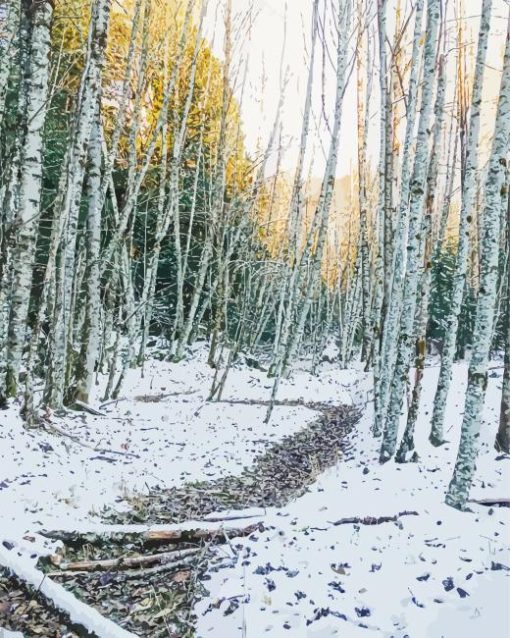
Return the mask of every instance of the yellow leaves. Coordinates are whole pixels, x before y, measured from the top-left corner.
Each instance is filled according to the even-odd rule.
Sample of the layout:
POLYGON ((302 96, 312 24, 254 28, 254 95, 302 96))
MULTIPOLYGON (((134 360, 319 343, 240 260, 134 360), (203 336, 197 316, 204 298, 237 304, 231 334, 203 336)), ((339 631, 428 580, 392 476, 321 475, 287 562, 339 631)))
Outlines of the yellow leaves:
MULTIPOLYGON (((167 146, 170 151, 190 89, 190 79, 199 35, 196 24, 192 24, 187 35, 182 64, 178 71, 172 96, 165 96, 176 64, 178 45, 181 37, 187 3, 179 0, 140 0, 118 0, 113 3, 110 15, 106 61, 103 73, 103 119, 106 138, 110 138, 118 120, 118 114, 127 77, 127 105, 117 161, 118 167, 126 167, 133 144, 128 142, 130 129, 138 122, 138 133, 134 145, 139 159, 143 156, 158 121, 165 97, 169 97, 167 136, 167 146), (128 68, 130 47, 132 52, 128 68), (136 96, 141 86, 141 95, 136 96)), ((215 57, 206 41, 200 40, 191 106, 186 127, 186 143, 194 144, 201 136, 204 144, 204 157, 217 158, 223 98, 223 70, 221 61, 215 57)), ((54 53, 63 56, 64 62, 60 66, 59 87, 74 100, 84 67, 87 37, 90 19, 90 0, 68 0, 57 5, 52 36, 54 53)), ((226 138, 226 145, 229 150, 227 169, 227 188, 233 192, 246 189, 250 182, 238 103, 229 97, 226 138)), ((162 140, 159 136, 152 164, 160 163, 162 156, 162 140)), ((197 167, 192 160, 185 168, 193 170, 197 167)))

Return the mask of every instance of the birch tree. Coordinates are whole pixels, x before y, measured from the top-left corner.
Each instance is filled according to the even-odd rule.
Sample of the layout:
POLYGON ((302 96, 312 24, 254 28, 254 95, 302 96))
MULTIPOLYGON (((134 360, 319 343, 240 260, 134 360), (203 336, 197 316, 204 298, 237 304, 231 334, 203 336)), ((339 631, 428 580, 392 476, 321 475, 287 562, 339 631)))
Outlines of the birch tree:
POLYGON ((10 0, 9 2, 0 4, 0 17, 4 22, 5 26, 3 36, 0 45, 0 58, 8 62, 0 64, 0 129, 1 131, 4 117, 9 80, 13 69, 13 63, 16 59, 17 40, 19 33, 21 6, 21 0, 10 0))
POLYGON ((440 5, 438 0, 430 0, 427 5, 427 26, 424 50, 424 65, 421 103, 412 180, 410 184, 409 219, 403 304, 398 337, 398 354, 392 382, 388 387, 391 389, 381 447, 380 457, 381 463, 389 460, 395 451, 401 409, 410 367, 414 337, 414 325, 417 291, 420 273, 422 234, 423 205, 426 192, 426 181, 428 170, 430 123, 432 113, 435 82, 436 77, 435 70, 437 38, 440 14, 440 5))
MULTIPOLYGON (((415 11, 415 20, 408 89, 406 113, 406 122, 400 183, 400 200, 397 214, 392 279, 391 293, 387 305, 387 311, 381 337, 380 354, 374 353, 374 391, 375 411, 373 433, 380 436, 383 430, 389 398, 389 384, 392 378, 397 355, 398 329, 403 300, 406 269, 405 249, 409 219, 409 205, 413 160, 413 139, 416 123, 419 73, 421 58, 420 40, 422 36, 422 21, 424 1, 418 0, 415 11)), ((379 279, 382 266, 381 258, 377 255, 375 270, 377 290, 374 294, 375 304, 373 309, 382 308, 382 289, 379 279)), ((378 242, 379 251, 385 249, 378 234, 378 242)), ((374 318, 371 322, 376 325, 374 318)))
POLYGON ((101 191, 102 145, 101 104, 101 91, 97 95, 96 107, 92 127, 89 154, 89 167, 86 191, 88 202, 86 238, 87 236, 86 261, 86 286, 84 308, 84 322, 81 333, 80 355, 76 368, 76 398, 86 403, 88 402, 95 368, 99 356, 100 336, 101 296, 99 264, 100 260, 102 209, 100 205, 101 191))
POLYGON ((473 222, 476 216, 474 212, 476 198, 476 179, 478 168, 478 153, 485 66, 490 28, 492 0, 483 0, 473 84, 469 125, 467 136, 465 164, 459 225, 457 257, 454 282, 449 312, 445 322, 445 330, 439 378, 434 400, 430 440, 433 445, 440 445, 445 442, 443 428, 447 398, 452 374, 453 361, 455 356, 459 319, 464 295, 473 222))
POLYGON ((66 380, 68 376, 68 360, 71 344, 73 283, 75 272, 78 219, 84 181, 87 152, 100 87, 111 4, 111 0, 96 0, 92 7, 86 64, 86 70, 83 75, 73 128, 73 140, 66 159, 64 190, 56 208, 55 219, 61 220, 62 232, 59 239, 60 265, 56 278, 53 325, 51 335, 49 365, 45 391, 45 401, 53 407, 60 408, 63 404, 66 380))
MULTIPOLYGON (((351 5, 350 0, 338 3, 336 21, 337 38, 336 49, 336 86, 332 132, 320 194, 312 226, 308 234, 305 247, 299 263, 300 268, 291 276, 289 305, 283 319, 283 324, 280 337, 280 345, 275 364, 275 380, 273 386, 270 405, 266 417, 266 422, 270 417, 282 375, 288 368, 289 364, 294 358, 314 297, 321 282, 321 268, 328 228, 329 216, 335 183, 343 102, 345 92, 348 58, 348 45, 351 23, 351 5), (300 274, 311 258, 311 279, 304 298, 294 317, 296 293, 301 283, 300 274)), ((299 199, 299 188, 296 195, 299 199)))
POLYGON ((47 99, 50 59, 50 33, 52 13, 52 5, 47 1, 28 8, 24 7, 31 24, 31 38, 28 59, 29 76, 26 80, 26 131, 22 141, 19 186, 19 195, 17 201, 17 212, 14 221, 16 240, 13 247, 12 274, 12 294, 10 300, 6 381, 6 395, 15 397, 25 338, 32 280, 32 276, 41 199, 43 134, 47 109, 47 99))
POLYGON ((506 167, 509 160, 510 138, 510 14, 508 20, 505 51, 493 141, 484 191, 484 204, 481 222, 482 237, 480 265, 480 284, 477 301, 472 355, 468 372, 468 382, 460 442, 454 472, 446 496, 446 504, 459 509, 465 509, 474 473, 479 446, 479 439, 483 416, 482 412, 486 388, 495 309, 496 304, 500 226, 502 201, 507 205, 506 167))
MULTIPOLYGON (((442 54, 439 60, 439 74, 436 101, 434 109, 435 116, 432 135, 433 139, 430 154, 429 169, 427 177, 425 211, 422 227, 422 246, 423 264, 421 278, 418 287, 418 300, 415 319, 416 351, 415 366, 415 376, 411 403, 408 410, 406 427, 395 459, 399 462, 404 462, 408 460, 414 449, 414 430, 418 418, 423 382, 426 353, 426 334, 428 319, 429 297, 431 281, 432 239, 432 222, 439 172, 439 162, 441 155, 441 141, 445 112, 444 106, 446 85, 444 56, 442 54)), ((416 459, 417 455, 413 453, 412 458, 416 459)))
POLYGON ((370 260, 368 234, 368 211, 367 190, 368 186, 367 155, 367 142, 370 119, 370 104, 372 91, 371 56, 370 35, 362 33, 364 28, 362 18, 363 4, 361 0, 358 3, 358 22, 359 44, 357 52, 357 97, 358 173, 359 221, 360 228, 359 249, 360 253, 362 285, 362 324, 363 344, 361 356, 362 360, 366 360, 369 354, 370 344, 370 298, 371 294, 370 285, 370 260), (364 39, 366 39, 366 59, 364 65, 362 59, 364 39))
MULTIPOLYGON (((500 418, 498 431, 495 444, 496 449, 510 454, 510 269, 507 262, 507 268, 506 275, 507 279, 506 286, 506 306, 504 310, 505 346, 504 370, 500 413, 500 418)), ((508 260, 510 254, 510 194, 509 192, 506 216, 506 255, 508 260)))

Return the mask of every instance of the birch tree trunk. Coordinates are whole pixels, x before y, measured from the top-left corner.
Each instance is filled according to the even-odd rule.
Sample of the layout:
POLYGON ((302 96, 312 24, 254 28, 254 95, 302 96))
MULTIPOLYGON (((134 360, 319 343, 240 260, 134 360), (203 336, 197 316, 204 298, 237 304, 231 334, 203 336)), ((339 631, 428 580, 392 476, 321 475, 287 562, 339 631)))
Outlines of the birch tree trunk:
POLYGON ((279 362, 284 360, 286 343, 294 308, 295 281, 297 276, 300 235, 299 231, 302 220, 302 197, 304 164, 310 128, 310 121, 312 110, 312 101, 315 70, 316 49, 318 34, 318 12, 319 4, 318 0, 314 0, 312 18, 310 58, 307 79, 306 91, 299 149, 289 206, 288 235, 288 245, 285 256, 287 261, 286 274, 280 290, 275 339, 273 345, 273 360, 271 366, 270 373, 275 376, 279 362))
MULTIPOLYGON (((312 256, 311 279, 304 299, 297 313, 295 324, 292 331, 290 323, 293 309, 293 301, 288 309, 285 320, 281 352, 277 360, 275 375, 270 404, 266 416, 266 422, 269 421, 282 375, 294 357, 314 298, 318 288, 321 284, 321 269, 328 227, 329 216, 335 183, 343 102, 345 91, 348 52, 347 45, 351 20, 351 0, 340 2, 337 11, 336 89, 335 97, 333 126, 324 175, 314 219, 300 263, 301 269, 312 256), (315 237, 316 241, 315 251, 312 255, 315 237)), ((297 276, 292 283, 290 296, 293 300, 301 278, 297 276)))
POLYGON ((386 43, 387 38, 386 25, 387 0, 377 0, 377 24, 379 59, 379 92, 381 105, 379 119, 379 151, 378 174, 378 199, 374 225, 376 246, 375 250, 373 280, 373 291, 371 313, 371 323, 370 350, 367 361, 367 366, 372 359, 374 366, 374 401, 376 417, 372 428, 374 435, 378 436, 381 429, 378 422, 380 395, 378 391, 381 375, 381 362, 380 357, 382 332, 384 324, 383 319, 383 310, 385 306, 385 293, 387 286, 385 279, 385 266, 386 262, 385 249, 386 212, 385 211, 388 184, 392 178, 386 173, 392 164, 388 162, 387 144, 391 137, 387 132, 391 119, 391 97, 388 93, 387 82, 387 66, 386 43))
POLYGON ((21 10, 21 3, 15 0, 8 6, 2 6, 4 13, 6 26, 2 52, 2 57, 12 53, 10 60, 0 68, 2 86, 0 124, 0 134, 5 141, 0 150, 0 405, 6 405, 7 354, 10 307, 13 284, 13 274, 12 261, 15 236, 14 223, 18 208, 20 163, 23 144, 23 133, 26 128, 26 105, 27 83, 24 79, 30 77, 28 66, 30 50, 30 25, 26 12, 21 10), (4 120, 7 91, 10 85, 18 88, 18 96, 16 102, 16 133, 11 141, 7 140, 7 128, 4 120), (19 70, 16 74, 16 65, 19 70))
POLYGON ((76 372, 76 398, 88 404, 95 366, 99 356, 101 301, 99 260, 100 260, 102 208, 100 203, 101 199, 102 133, 101 116, 101 90, 97 100, 91 137, 87 187, 86 191, 88 202, 86 238, 87 236, 87 263, 84 325, 81 332, 81 350, 76 372))
POLYGON ((480 133, 481 115, 485 65, 490 28, 492 0, 483 0, 473 87, 470 118, 466 148, 465 169, 459 225, 459 236, 454 280, 449 313, 446 319, 440 372, 434 402, 431 430, 429 439, 432 444, 438 446, 445 442, 443 428, 447 398, 451 380, 453 364, 455 355, 459 320, 465 288, 469 257, 472 223, 475 218, 474 211, 476 192, 476 178, 478 167, 478 146, 480 133))
POLYGON ((119 105, 116 116, 110 149, 105 155, 105 164, 101 182, 101 190, 98 205, 102 211, 110 184, 110 179, 113 173, 119 149, 120 142, 125 122, 131 88, 131 78, 135 67, 134 63, 136 44, 140 22, 140 18, 142 11, 142 3, 145 11, 145 19, 150 15, 151 4, 152 0, 136 0, 134 10, 129 43, 119 105))
POLYGON ((27 81, 26 108, 26 117, 27 127, 21 151, 21 160, 18 208, 15 220, 16 240, 13 250, 13 284, 10 302, 6 382, 6 395, 15 397, 25 339, 32 280, 32 276, 41 199, 43 135, 47 109, 46 103, 48 90, 50 42, 50 30, 53 9, 49 2, 38 3, 30 8, 30 18, 32 23, 29 62, 30 75, 27 81))
MULTIPOLYGON (((409 218, 409 202, 413 157, 413 139, 416 120, 419 71, 421 58, 420 51, 420 41, 422 34, 422 24, 424 0, 417 0, 407 102, 406 126, 403 151, 400 185, 400 199, 396 226, 392 283, 391 294, 388 301, 386 319, 381 339, 381 350, 380 359, 374 356, 374 388, 375 414, 373 431, 376 436, 382 433, 389 400, 389 385, 392 379, 397 355, 398 329, 403 300, 406 266, 405 249, 409 218)), ((377 279, 375 283, 378 288, 375 294, 380 296, 381 286, 377 279)), ((383 266, 377 265, 375 273, 383 266)))
MULTIPOLYGON (((173 96, 179 72, 181 71, 187 36, 189 31, 192 15, 196 0, 188 0, 182 28, 177 48, 177 52, 169 79, 163 94, 163 101, 154 130, 148 142, 142 165, 136 170, 133 179, 129 181, 125 204, 119 212, 117 224, 110 241, 103 251, 101 263, 101 274, 111 267, 115 253, 123 240, 137 202, 142 185, 149 169, 164 125, 167 121, 170 101, 173 96)), ((136 114, 138 118, 140 114, 136 114)))
POLYGON ((423 270, 418 291, 419 295, 419 301, 416 316, 416 342, 415 379, 411 403, 408 410, 406 426, 396 458, 397 462, 405 462, 412 456, 413 461, 418 457, 414 450, 414 432, 416 423, 418 419, 424 372, 426 352, 426 336, 431 278, 432 226, 432 219, 439 172, 439 163, 441 156, 441 139, 445 113, 444 107, 446 83, 444 59, 442 55, 439 61, 439 75, 436 102, 434 109, 435 117, 433 132, 433 141, 430 154, 429 171, 427 178, 426 210, 422 228, 423 260, 423 270))
MULTIPOLYGON (((149 261, 149 276, 144 284, 144 291, 141 297, 148 299, 148 308, 152 307, 156 283, 160 253, 163 240, 167 236, 170 225, 173 220, 173 228, 177 274, 177 281, 175 317, 172 342, 174 343, 182 330, 184 319, 184 297, 185 257, 183 257, 180 221, 181 211, 180 205, 181 193, 179 184, 183 150, 187 131, 188 120, 195 88, 195 81, 199 51, 202 41, 202 27, 207 4, 203 2, 198 26, 187 88, 187 94, 182 114, 174 129, 169 175, 169 201, 166 208, 158 217, 155 241, 149 261)), ((164 147, 167 141, 163 141, 164 147)))
POLYGON ((372 75, 370 71, 371 57, 370 36, 367 37, 365 69, 361 58, 364 38, 362 27, 363 1, 359 0, 358 5, 358 35, 360 43, 357 53, 357 104, 358 148, 358 185, 360 237, 359 246, 361 258, 362 296, 362 350, 361 357, 363 361, 368 359, 370 347, 370 257, 368 238, 367 166, 367 142, 370 119, 370 103, 372 91, 372 75))
POLYGON ((397 361, 392 381, 388 386, 391 390, 381 448, 380 459, 383 463, 393 456, 396 446, 401 409, 411 362, 414 339, 414 324, 417 294, 422 258, 422 230, 423 208, 426 191, 426 181, 428 170, 430 123, 432 113, 435 78, 436 46, 440 12, 440 0, 429 0, 427 7, 427 25, 425 45, 421 111, 419 119, 413 175, 410 186, 409 223, 404 291, 398 343, 397 361))
POLYGON ((71 343, 72 309, 72 294, 75 272, 76 254, 79 214, 88 148, 100 87, 111 4, 111 0, 96 0, 93 5, 89 34, 89 48, 86 71, 83 75, 82 85, 80 91, 82 99, 78 103, 75 123, 73 144, 68 155, 68 162, 65 167, 66 177, 62 201, 56 215, 63 220, 64 228, 60 240, 60 267, 58 271, 48 373, 46 381, 45 396, 45 403, 53 408, 62 408, 64 399, 67 363, 71 343))
POLYGON ((5 111, 6 99, 10 76, 12 71, 13 63, 16 59, 15 51, 16 47, 16 37, 19 32, 20 20, 21 0, 10 0, 4 10, 6 12, 5 21, 5 26, 0 45, 0 59, 7 61, 0 64, 0 130, 1 132, 5 111))
MULTIPOLYGON (((510 454, 510 264, 507 262, 506 276, 507 280, 506 291, 505 328, 505 347, 504 370, 502 392, 500 416, 499 427, 495 443, 496 449, 510 454)), ((506 215, 506 249, 507 261, 510 257, 510 193, 509 191, 506 215)))
POLYGON ((472 355, 469 367, 464 416, 458 453, 454 471, 445 499, 447 504, 458 509, 465 509, 474 473, 478 449, 484 399, 487 385, 487 375, 490 353, 493 321, 496 304, 499 246, 502 194, 505 187, 506 168, 509 160, 510 138, 510 16, 509 14, 503 69, 492 149, 485 184, 485 200, 482 221, 482 236, 480 274, 480 285, 477 302, 472 355))

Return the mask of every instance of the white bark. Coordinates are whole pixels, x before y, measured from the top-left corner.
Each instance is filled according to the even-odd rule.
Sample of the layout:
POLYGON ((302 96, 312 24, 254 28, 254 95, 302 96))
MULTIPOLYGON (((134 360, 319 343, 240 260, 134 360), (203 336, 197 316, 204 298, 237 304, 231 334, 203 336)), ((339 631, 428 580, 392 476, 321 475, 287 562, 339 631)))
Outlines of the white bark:
POLYGON ((193 10, 196 0, 188 0, 184 21, 170 78, 164 90, 163 101, 156 125, 150 139, 147 144, 147 149, 144 155, 144 160, 142 164, 133 175, 133 179, 129 180, 126 201, 120 212, 116 227, 111 240, 103 252, 101 267, 101 274, 111 267, 115 252, 122 242, 138 200, 139 193, 152 161, 163 126, 167 120, 170 100, 174 92, 179 73, 181 69, 185 48, 186 40, 190 26, 193 10))
POLYGON ((0 130, 1 132, 5 111, 5 105, 10 75, 12 71, 12 62, 15 57, 15 47, 16 37, 19 28, 20 14, 20 0, 10 0, 4 10, 6 11, 5 24, 0 44, 0 59, 8 62, 0 63, 0 130))
POLYGON ((409 219, 406 264, 406 273, 403 291, 403 299, 398 342, 398 353, 392 383, 388 386, 391 390, 381 446, 380 461, 387 461, 395 452, 400 414, 411 362, 414 340, 414 323, 416 308, 417 292, 422 263, 422 230, 423 208, 426 191, 426 180, 428 171, 430 122, 432 114, 435 79, 436 46, 440 13, 440 0, 430 0, 427 6, 427 27, 425 44, 421 110, 418 127, 413 175, 410 186, 409 219))
POLYGON ((446 496, 446 503, 461 510, 465 508, 474 474, 482 419, 482 411, 487 383, 487 375, 490 353, 497 288, 500 227, 502 199, 501 195, 505 185, 505 172, 509 160, 510 138, 510 16, 509 14, 505 54, 493 143, 485 185, 485 198, 482 221, 482 238, 480 268, 480 285, 477 302, 472 355, 469 367, 465 406, 460 443, 454 472, 446 496))
POLYGON ((326 242, 331 205, 334 191, 338 154, 343 102, 345 93, 348 53, 349 29, 351 25, 351 0, 345 2, 339 3, 337 19, 336 84, 333 126, 325 170, 315 216, 297 272, 298 275, 292 283, 291 290, 291 299, 295 299, 297 290, 301 282, 301 271, 312 257, 311 280, 305 296, 297 310, 297 315, 291 327, 291 320, 294 309, 291 303, 284 321, 284 329, 282 333, 282 350, 276 362, 275 379, 273 386, 270 405, 265 420, 269 420, 282 375, 295 356, 313 300, 322 281, 321 272, 323 256, 326 242), (313 250, 316 238, 315 253, 313 250))
POLYGON ((273 357, 272 368, 275 372, 279 362, 284 360, 286 343, 294 309, 295 280, 298 274, 298 262, 300 238, 299 232, 302 222, 302 214, 303 204, 302 200, 303 176, 303 171, 310 126, 315 68, 316 50, 318 34, 318 0, 314 0, 312 19, 311 46, 306 91, 298 157, 293 183, 289 207, 288 234, 288 245, 285 257, 288 262, 287 273, 280 290, 279 302, 277 314, 276 333, 273 348, 273 357))
POLYGON ((39 218, 42 180, 42 165, 43 133, 47 110, 46 102, 48 89, 50 41, 50 29, 52 14, 52 7, 50 3, 44 2, 34 6, 31 15, 32 23, 31 44, 29 56, 30 75, 27 81, 26 116, 27 128, 21 151, 21 159, 18 210, 15 220, 16 240, 13 252, 13 285, 10 306, 7 365, 7 393, 12 396, 16 394, 18 377, 25 340, 36 240, 36 233, 39 218))
MULTIPOLYGON (((510 454, 510 263, 506 264, 506 294, 505 339, 505 348, 504 371, 499 426, 495 444, 495 448, 510 454)), ((506 214, 506 252, 507 260, 510 259, 510 192, 506 194, 508 200, 506 214)))
MULTIPOLYGON (((416 120, 419 70, 421 57, 420 50, 420 40, 422 33, 422 21, 424 0, 417 1, 407 102, 406 127, 403 152, 400 187, 400 200, 396 227, 392 284, 387 313, 381 340, 381 350, 380 357, 374 356, 374 381, 376 409, 373 430, 375 435, 381 435, 389 400, 389 385, 392 377, 397 355, 398 325, 403 301, 405 270, 406 272, 405 247, 409 217, 409 200, 412 171, 413 139, 416 120)), ((377 296, 381 296, 381 283, 377 279, 377 296)), ((382 304, 382 300, 378 300, 377 307, 382 304)), ((382 267, 380 257, 378 269, 382 267)))
POLYGON ((65 169, 66 177, 63 196, 54 217, 63 220, 63 232, 60 238, 60 250, 61 258, 57 281, 52 336, 50 344, 50 361, 45 392, 45 402, 53 408, 59 408, 63 405, 66 380, 67 360, 69 352, 72 324, 72 294, 74 281, 79 214, 88 148, 100 85, 106 43, 111 0, 96 0, 93 7, 89 33, 89 46, 86 70, 83 75, 73 132, 72 146, 68 154, 65 169))
POLYGON ((102 130, 101 121, 101 102, 99 94, 97 102, 90 143, 90 152, 87 189, 88 206, 87 217, 87 262, 85 306, 85 318, 81 338, 81 347, 80 360, 77 367, 76 384, 77 398, 85 403, 88 403, 96 362, 99 356, 100 324, 101 309, 99 260, 100 256, 102 208, 100 203, 101 199, 102 130))
POLYGON ((441 445, 444 441, 443 425, 445 416, 446 402, 449 390, 455 353, 460 313, 464 294, 469 257, 472 229, 472 223, 475 217, 476 177, 478 166, 478 147, 480 132, 482 98, 483 94, 485 63, 487 54, 491 15, 492 0, 483 0, 473 87, 466 152, 465 169, 459 225, 459 235, 455 275, 449 314, 446 319, 440 373, 434 401, 430 441, 435 445, 441 445))
POLYGON ((414 433, 419 411, 422 390, 426 351, 426 336, 431 278, 432 224, 432 220, 439 170, 439 162, 441 155, 441 139, 445 113, 444 107, 446 83, 444 58, 442 55, 439 61, 439 77, 435 108, 435 118, 433 132, 433 141, 430 154, 429 169, 427 180, 426 211, 423 222, 422 237, 423 269, 418 291, 419 299, 416 315, 416 341, 415 378, 411 403, 408 410, 406 426, 399 449, 396 455, 397 462, 404 462, 410 459, 415 459, 414 446, 414 433))

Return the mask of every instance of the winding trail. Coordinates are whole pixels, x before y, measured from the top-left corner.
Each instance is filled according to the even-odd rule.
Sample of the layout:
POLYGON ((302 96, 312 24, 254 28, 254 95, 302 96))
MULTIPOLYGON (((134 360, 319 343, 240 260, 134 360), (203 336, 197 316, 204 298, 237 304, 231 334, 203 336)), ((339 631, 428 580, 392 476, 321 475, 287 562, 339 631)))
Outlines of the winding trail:
MULTIPOLYGON (((306 425, 295 434, 286 436, 279 441, 269 445, 263 453, 256 457, 252 466, 244 468, 240 475, 223 477, 212 481, 193 482, 175 488, 154 490, 148 495, 140 495, 127 499, 131 509, 126 513, 108 512, 105 517, 105 523, 177 523, 189 520, 198 520, 214 512, 252 508, 282 507, 304 494, 320 473, 339 462, 350 451, 346 438, 362 415, 356 407, 342 405, 337 406, 321 403, 287 402, 281 401, 278 405, 293 407, 298 405, 320 412, 319 417, 306 425)), ((260 402, 239 402, 238 403, 266 405, 260 402)))
MULTIPOLYGON (((318 417, 304 426, 297 432, 267 446, 250 467, 245 467, 240 475, 223 477, 209 482, 194 482, 166 490, 157 489, 147 495, 126 499, 131 509, 126 514, 108 510, 103 517, 106 533, 110 523, 128 523, 161 524, 203 519, 215 512, 253 508, 281 507, 304 494, 320 473, 349 455, 349 445, 346 439, 360 417, 360 411, 353 407, 295 401, 281 401, 278 405, 307 407, 319 413, 318 417)), ((171 636, 190 637, 194 635, 193 607, 197 599, 205 593, 201 579, 214 557, 211 541, 185 542, 170 547, 179 550, 193 548, 197 550, 187 566, 174 569, 165 568, 149 575, 146 569, 127 569, 58 574, 54 571, 45 579, 51 583, 54 579, 71 594, 119 625, 119 629, 144 637, 171 636)), ((66 559, 98 559, 132 555, 149 549, 128 538, 106 538, 93 542, 84 535, 84 542, 68 542, 64 549, 66 559)), ((30 606, 26 606, 28 617, 23 627, 13 619, 6 623, 0 606, 0 624, 16 630, 26 628, 35 622, 42 622, 47 630, 67 619, 41 596, 36 595, 37 603, 31 618, 30 606)), ((13 578, 20 599, 34 597, 34 591, 13 578)), ((43 560, 40 564, 45 571, 50 571, 50 565, 43 560)), ((161 546, 158 551, 165 551, 169 547, 161 546)), ((91 637, 102 635, 90 632, 91 637)))

